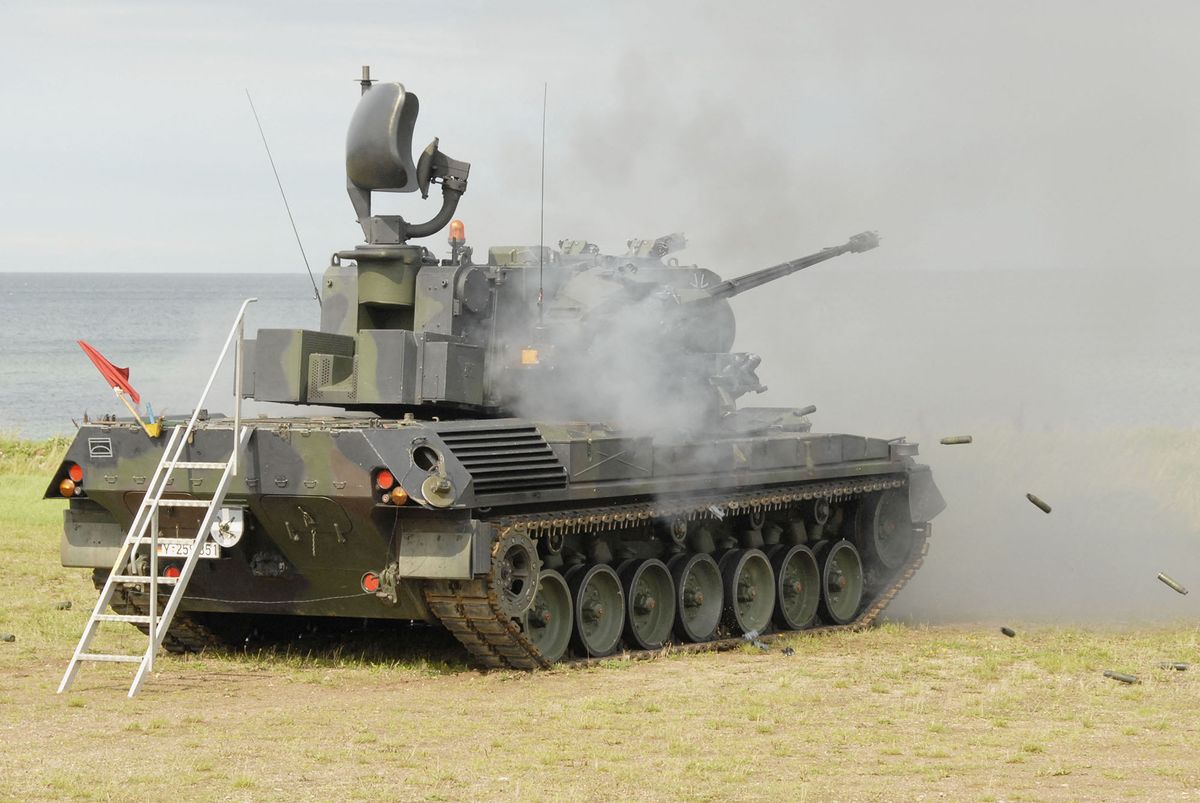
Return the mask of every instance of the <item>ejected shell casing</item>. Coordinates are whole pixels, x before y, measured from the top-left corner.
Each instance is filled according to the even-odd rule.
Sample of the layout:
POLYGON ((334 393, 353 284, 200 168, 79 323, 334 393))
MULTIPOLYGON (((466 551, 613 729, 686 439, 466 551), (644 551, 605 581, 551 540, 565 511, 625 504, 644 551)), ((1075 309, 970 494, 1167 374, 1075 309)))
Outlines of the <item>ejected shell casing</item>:
POLYGON ((810 415, 816 412, 817 408, 815 405, 809 405, 794 412, 798 416, 803 416, 810 415))
POLYGON ((1190 664, 1183 662, 1160 662, 1159 667, 1163 669, 1169 670, 1184 671, 1190 668, 1190 664))
POLYGON ((957 436, 951 436, 945 437, 940 440, 941 444, 946 445, 969 444, 973 442, 973 437, 970 435, 961 435, 957 436))
POLYGON ((1000 632, 1004 635, 1011 638, 1016 636, 1016 631, 1006 626, 1000 628, 1000 632))
POLYGON ((9 633, 2 633, 0 636, 0 642, 14 642, 16 639, 16 635, 9 633))
POLYGON ((1169 576, 1163 573, 1158 573, 1157 578, 1159 580, 1173 590, 1183 595, 1187 595, 1188 591, 1185 587, 1169 576))
POLYGON ((1026 496, 1029 501, 1045 513, 1050 514, 1052 509, 1051 506, 1039 497, 1031 493, 1027 493, 1026 496))
POLYGON ((72 606, 72 602, 69 600, 64 600, 56 603, 55 608, 57 610, 70 610, 72 606))
POLYGON ((1110 670, 1104 670, 1104 676, 1126 684, 1137 684, 1141 681, 1135 676, 1110 670))

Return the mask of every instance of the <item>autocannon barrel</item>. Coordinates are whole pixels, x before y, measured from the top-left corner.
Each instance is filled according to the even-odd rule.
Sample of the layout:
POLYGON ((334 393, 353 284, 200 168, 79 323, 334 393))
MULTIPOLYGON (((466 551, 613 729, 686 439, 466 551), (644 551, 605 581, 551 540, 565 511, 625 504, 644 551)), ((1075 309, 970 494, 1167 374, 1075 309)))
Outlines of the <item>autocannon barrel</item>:
POLYGON ((848 253, 859 253, 876 248, 879 244, 879 237, 875 232, 867 231, 853 236, 844 244, 838 246, 826 248, 819 252, 727 280, 708 288, 702 299, 728 298, 827 260, 848 253))

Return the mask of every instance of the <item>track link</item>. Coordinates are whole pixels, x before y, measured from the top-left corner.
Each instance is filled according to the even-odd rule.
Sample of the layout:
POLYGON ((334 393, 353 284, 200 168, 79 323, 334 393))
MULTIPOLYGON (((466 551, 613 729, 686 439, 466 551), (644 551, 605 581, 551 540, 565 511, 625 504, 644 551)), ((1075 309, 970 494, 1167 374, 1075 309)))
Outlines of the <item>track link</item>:
MULTIPOLYGON (((476 662, 487 668, 505 667, 528 670, 547 667, 551 664, 544 658, 515 621, 506 615, 500 606, 490 574, 485 578, 468 581, 442 581, 428 584, 425 589, 426 602, 440 621, 466 648, 476 662)), ((500 535, 504 530, 518 525, 513 523, 502 525, 492 548, 493 570, 496 565, 497 552, 501 542, 500 535)))
MULTIPOLYGON (((496 518, 496 535, 493 545, 493 558, 504 534, 513 529, 523 529, 532 537, 547 535, 616 530, 630 524, 653 520, 721 518, 728 514, 751 513, 782 509, 803 500, 830 499, 834 502, 905 485, 904 477, 889 476, 789 486, 716 497, 669 500, 554 513, 540 513, 496 518)), ((464 646, 478 664, 486 668, 537 669, 550 665, 513 619, 502 610, 494 591, 494 577, 490 574, 470 581, 440 581, 427 583, 423 592, 433 614, 464 646)), ((870 626, 922 564, 927 551, 928 525, 918 531, 907 562, 895 571, 887 584, 879 589, 853 621, 843 625, 824 625, 797 632, 825 632, 860 629, 870 626)), ((741 637, 700 643, 672 644, 664 650, 689 652, 730 649, 746 642, 741 637)), ((593 665, 598 659, 582 658, 564 661, 558 665, 593 665)), ((660 655, 662 651, 629 651, 624 656, 644 658, 660 655)))

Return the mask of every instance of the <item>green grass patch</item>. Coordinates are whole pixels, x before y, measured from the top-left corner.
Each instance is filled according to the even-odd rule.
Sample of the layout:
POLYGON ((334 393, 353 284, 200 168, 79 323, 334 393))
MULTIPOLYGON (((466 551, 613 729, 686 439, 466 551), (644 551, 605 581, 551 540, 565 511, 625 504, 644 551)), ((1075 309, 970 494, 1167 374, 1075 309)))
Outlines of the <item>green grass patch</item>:
POLYGON ((0 432, 0 477, 19 475, 39 475, 48 474, 58 467, 66 450, 73 439, 69 436, 56 436, 46 440, 38 441, 25 440, 0 432))

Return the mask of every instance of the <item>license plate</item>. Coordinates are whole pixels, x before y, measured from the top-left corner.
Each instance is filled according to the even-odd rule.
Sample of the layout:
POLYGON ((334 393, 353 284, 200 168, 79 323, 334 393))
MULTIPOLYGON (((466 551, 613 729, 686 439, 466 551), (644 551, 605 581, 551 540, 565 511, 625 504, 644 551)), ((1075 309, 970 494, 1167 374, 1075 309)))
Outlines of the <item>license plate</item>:
MULTIPOLYGON (((174 558, 188 558, 192 548, 192 542, 188 541, 157 543, 157 553, 159 557, 174 558)), ((206 541, 201 548, 199 558, 204 559, 220 559, 220 546, 212 541, 206 541)))

